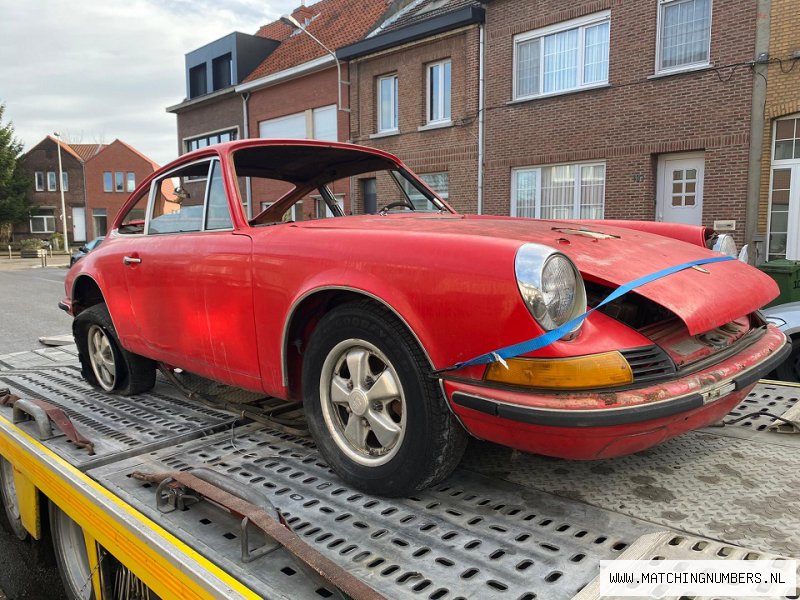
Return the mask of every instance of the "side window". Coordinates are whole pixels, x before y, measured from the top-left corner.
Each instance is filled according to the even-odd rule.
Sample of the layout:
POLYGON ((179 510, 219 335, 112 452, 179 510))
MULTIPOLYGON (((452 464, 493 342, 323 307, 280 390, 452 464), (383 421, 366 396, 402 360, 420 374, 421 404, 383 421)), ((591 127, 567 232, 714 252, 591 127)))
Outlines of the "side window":
POLYGON ((206 219, 206 230, 232 229, 232 222, 225 190, 221 166, 219 161, 214 161, 212 168, 212 173, 209 186, 208 199, 208 205, 206 219))
POLYGON ((141 193, 132 207, 125 215, 122 220, 118 229, 119 234, 140 234, 144 233, 145 219, 146 212, 149 196, 149 188, 141 193))
POLYGON ((155 181, 154 198, 148 232, 150 234, 161 234, 183 232, 196 232, 202 230, 203 212, 210 162, 206 160, 187 165, 155 181))

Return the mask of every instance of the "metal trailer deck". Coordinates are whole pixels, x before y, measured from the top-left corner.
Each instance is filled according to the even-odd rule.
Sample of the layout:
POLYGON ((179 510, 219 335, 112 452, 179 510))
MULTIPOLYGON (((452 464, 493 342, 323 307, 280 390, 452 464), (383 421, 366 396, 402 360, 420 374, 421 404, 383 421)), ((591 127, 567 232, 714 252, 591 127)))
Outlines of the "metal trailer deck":
MULTIPOLYGON (((254 531, 247 534, 248 551, 264 545, 266 554, 249 562, 242 561, 242 522, 210 502, 188 502, 184 509, 165 513, 156 506, 155 485, 130 477, 133 472, 161 473, 200 467, 212 469, 264 495, 305 542, 389 598, 452 600, 461 598, 556 599, 597 597, 597 567, 602 559, 662 557, 731 558, 800 557, 800 434, 770 432, 771 417, 757 416, 732 425, 695 431, 634 456, 584 463, 530 455, 473 440, 460 468, 445 482, 412 498, 392 499, 369 496, 345 486, 319 458, 311 440, 239 418, 237 414, 188 400, 161 379, 153 392, 129 398, 104 395, 88 387, 79 375, 72 346, 56 350, 0 356, 0 384, 23 398, 40 398, 61 408, 85 437, 96 443, 93 457, 60 434, 41 443, 260 596, 275 598, 336 598, 335 589, 308 576, 291 554, 254 531)), ((800 406, 800 387, 762 382, 728 418, 762 410, 779 415, 800 406)), ((35 439, 39 431, 32 420, 16 425, 35 439)), ((12 422, 12 408, 2 406, 0 416, 12 422)))

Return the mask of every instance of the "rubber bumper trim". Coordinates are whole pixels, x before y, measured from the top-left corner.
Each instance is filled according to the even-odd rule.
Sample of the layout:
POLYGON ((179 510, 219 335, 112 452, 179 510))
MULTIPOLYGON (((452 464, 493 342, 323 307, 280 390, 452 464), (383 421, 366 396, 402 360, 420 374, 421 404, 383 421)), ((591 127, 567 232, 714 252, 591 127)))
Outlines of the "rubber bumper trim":
POLYGON ((603 427, 641 422, 670 416, 702 407, 704 403, 701 394, 693 394, 672 400, 643 405, 604 410, 556 410, 506 404, 462 392, 455 392, 451 400, 457 405, 497 417, 530 424, 557 427, 603 427))

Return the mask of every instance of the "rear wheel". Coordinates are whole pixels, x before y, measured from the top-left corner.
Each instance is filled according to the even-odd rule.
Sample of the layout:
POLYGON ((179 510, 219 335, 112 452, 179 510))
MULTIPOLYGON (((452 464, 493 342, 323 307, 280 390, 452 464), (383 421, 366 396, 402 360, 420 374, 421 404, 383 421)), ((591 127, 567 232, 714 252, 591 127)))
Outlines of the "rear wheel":
POLYGON ((67 596, 71 600, 89 600, 94 598, 93 588, 91 579, 92 575, 84 536, 82 528, 59 508, 51 502, 49 507, 50 527, 56 561, 67 596))
POLYGON ((389 496, 406 495, 438 482, 451 473, 463 454, 467 435, 450 411, 436 381, 430 377, 430 367, 415 340, 404 326, 387 310, 367 302, 344 305, 333 310, 321 319, 310 340, 303 363, 303 386, 304 404, 311 431, 323 456, 336 473, 349 483, 368 492, 389 496))
POLYGON ((21 521, 20 509, 16 489, 13 466, 4 458, 0 457, 0 490, 8 522, 12 531, 20 540, 24 540, 29 536, 21 521))
POLYGON ((154 361, 127 351, 119 343, 111 317, 105 304, 97 304, 81 312, 73 322, 73 331, 81 364, 83 377, 92 385, 104 391, 127 395, 137 394, 152 389, 155 384, 156 366, 154 361))

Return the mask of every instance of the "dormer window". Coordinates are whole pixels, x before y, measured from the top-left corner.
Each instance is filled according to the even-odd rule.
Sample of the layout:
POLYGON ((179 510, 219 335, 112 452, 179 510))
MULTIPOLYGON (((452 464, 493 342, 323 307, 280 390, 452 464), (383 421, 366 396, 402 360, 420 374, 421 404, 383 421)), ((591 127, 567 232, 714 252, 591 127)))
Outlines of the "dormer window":
POLYGON ((213 59, 212 64, 213 91, 232 86, 232 57, 231 52, 213 59))
POLYGON ((207 84, 206 65, 204 63, 189 69, 189 96, 192 98, 203 95, 207 92, 207 84))

